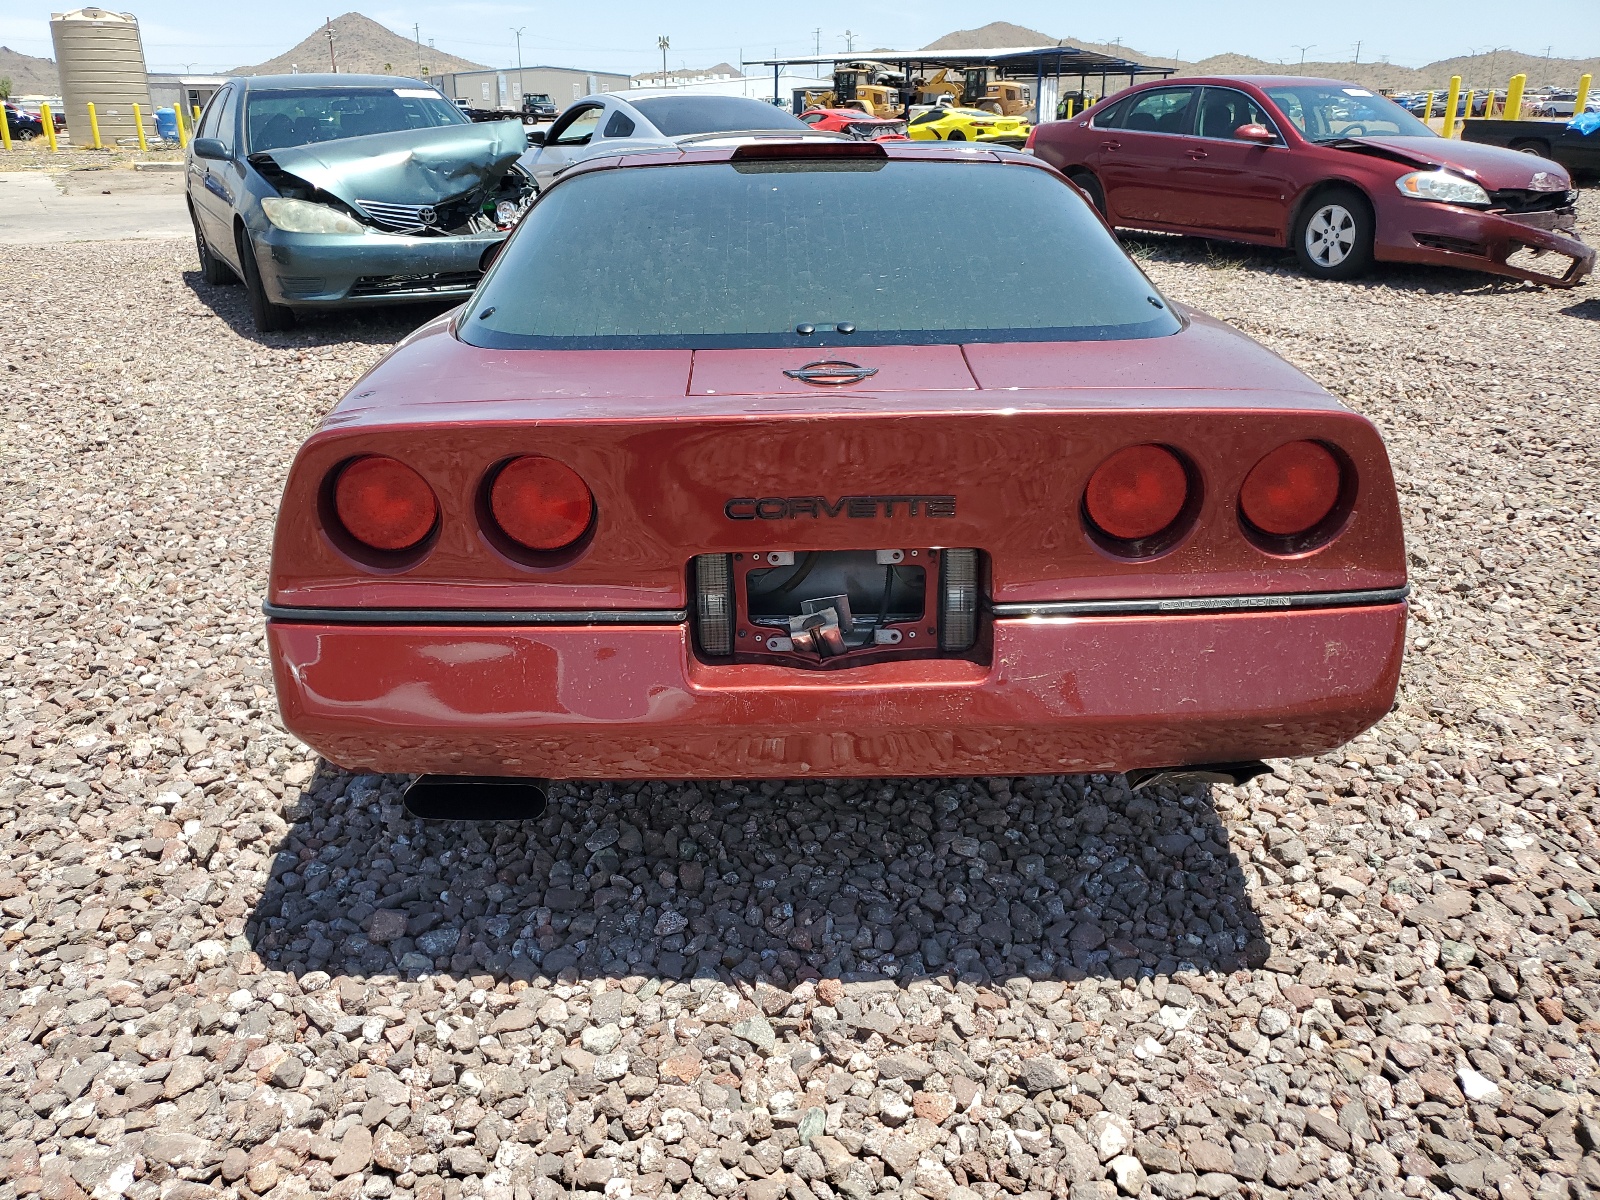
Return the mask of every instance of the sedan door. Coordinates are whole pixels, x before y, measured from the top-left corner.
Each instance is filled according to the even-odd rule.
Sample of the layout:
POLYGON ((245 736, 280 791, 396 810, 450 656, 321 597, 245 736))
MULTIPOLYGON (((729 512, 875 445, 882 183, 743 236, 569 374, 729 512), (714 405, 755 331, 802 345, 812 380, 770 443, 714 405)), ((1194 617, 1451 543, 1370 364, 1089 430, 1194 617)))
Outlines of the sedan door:
POLYGON ((195 138, 211 138, 222 142, 228 158, 202 158, 191 151, 189 158, 189 196, 213 254, 231 264, 236 258, 232 232, 235 203, 240 191, 240 172, 236 163, 237 143, 235 127, 240 89, 238 85, 228 85, 214 95, 195 132, 195 138))
POLYGON ((558 171, 589 155, 587 151, 599 129, 606 107, 603 102, 590 102, 573 106, 559 117, 547 133, 545 143, 519 161, 540 190, 549 185, 558 171))
POLYGON ((1184 223, 1195 228, 1258 238, 1280 238, 1285 232, 1291 196, 1297 193, 1291 178, 1291 151, 1263 106, 1239 89, 1209 86, 1203 89, 1192 134, 1182 140, 1183 161, 1172 176, 1172 186, 1185 214, 1184 223), (1245 140, 1236 136, 1239 127, 1262 126, 1274 135, 1271 142, 1245 140))
POLYGON ((1180 226, 1188 224, 1184 208, 1174 195, 1173 181, 1180 164, 1189 161, 1183 157, 1183 145, 1190 128, 1198 86, 1157 87, 1142 93, 1120 114, 1119 128, 1100 130, 1098 172, 1105 194, 1108 215, 1113 224, 1180 226))

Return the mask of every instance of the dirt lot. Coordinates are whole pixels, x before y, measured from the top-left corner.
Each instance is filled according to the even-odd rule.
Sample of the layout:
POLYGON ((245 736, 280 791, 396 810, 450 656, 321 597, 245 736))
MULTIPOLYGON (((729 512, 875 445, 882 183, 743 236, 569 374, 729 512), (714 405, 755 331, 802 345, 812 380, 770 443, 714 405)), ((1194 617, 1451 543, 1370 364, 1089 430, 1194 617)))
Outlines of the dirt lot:
MULTIPOLYGON (((0 1198, 187 1200, 226 1196, 537 1200, 570 1194, 802 1197, 1200 1196, 1583 1196, 1600 1187, 1600 874, 1594 826, 1600 743, 1600 300, 1442 272, 1392 269, 1350 286, 1308 283, 1278 257, 1153 238, 1134 248, 1169 294, 1236 322, 1380 424, 1399 476, 1417 592, 1402 701, 1388 721, 1336 756, 1288 763, 1248 788, 1130 795, 1120 778, 561 788, 550 816, 533 827, 422 827, 400 817, 397 781, 322 768, 277 727, 259 617, 277 494, 292 451, 345 386, 410 327, 418 314, 316 321, 287 336, 252 337, 239 288, 206 288, 184 243, 7 248, 0 271, 13 331, 0 354, 5 509, 0 514, 0 753, 0 1198)), ((1600 236, 1600 192, 1583 197, 1589 238, 1600 236)))

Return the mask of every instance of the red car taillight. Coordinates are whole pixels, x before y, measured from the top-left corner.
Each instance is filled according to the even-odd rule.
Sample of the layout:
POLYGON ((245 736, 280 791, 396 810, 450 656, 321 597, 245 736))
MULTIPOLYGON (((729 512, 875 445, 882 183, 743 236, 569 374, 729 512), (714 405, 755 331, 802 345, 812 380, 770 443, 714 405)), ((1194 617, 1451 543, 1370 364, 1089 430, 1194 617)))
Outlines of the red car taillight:
POLYGON ((1178 456, 1163 446, 1147 444, 1124 448, 1107 458, 1091 475, 1084 497, 1084 509, 1091 523, 1103 534, 1122 543, 1145 540, 1170 528, 1182 512, 1189 497, 1188 473, 1178 456))
POLYGON ((358 458, 346 464, 340 471, 334 485, 334 507, 345 533, 366 547, 382 551, 403 551, 417 546, 433 531, 439 516, 438 500, 425 480, 416 471, 394 459, 375 455, 358 458))
POLYGON ((510 460, 497 472, 489 490, 489 508, 496 524, 507 537, 524 548, 539 551, 561 550, 579 539, 589 527, 595 511, 592 493, 581 477, 565 464, 543 456, 524 456, 510 460))
POLYGON ((1275 449, 1260 460, 1245 479, 1239 498, 1241 512, 1250 525, 1264 533, 1281 537, 1300 535, 1312 530, 1327 518, 1338 502, 1342 481, 1340 463, 1327 448, 1316 442, 1303 440, 1288 443, 1275 449))
POLYGON ((1034 148, 1036 136, 1038 131, 1038 126, 1033 126, 1028 134, 1024 144, 1024 149, 1030 150, 1034 148))

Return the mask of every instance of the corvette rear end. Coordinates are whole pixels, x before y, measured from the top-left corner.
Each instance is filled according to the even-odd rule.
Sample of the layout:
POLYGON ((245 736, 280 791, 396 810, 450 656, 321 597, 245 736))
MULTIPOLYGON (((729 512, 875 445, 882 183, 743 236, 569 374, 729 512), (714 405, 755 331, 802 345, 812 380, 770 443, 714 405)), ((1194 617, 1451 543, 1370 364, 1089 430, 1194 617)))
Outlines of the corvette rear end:
POLYGON ((1025 158, 826 142, 821 148, 700 151, 581 167, 546 191, 466 311, 429 324, 359 383, 300 452, 283 497, 268 607, 270 639, 285 725, 336 763, 367 770, 512 777, 734 777, 1060 773, 1226 764, 1330 750, 1379 719, 1393 703, 1403 643, 1406 581, 1398 508, 1384 448, 1373 427, 1250 340, 1158 296, 1061 177, 1025 158), (871 236, 818 260, 814 239, 899 210, 900 188, 945 198, 933 227, 979 250, 985 279, 1074 270, 1088 290, 1045 312, 1031 295, 976 330, 912 292, 917 254, 871 236), (649 269, 623 280, 595 270, 582 290, 552 286, 588 272, 583 236, 626 198, 663 227, 638 231, 649 269), (771 286, 717 296, 748 256, 778 276, 771 286), (864 302, 859 290, 901 268, 907 286, 864 302), (665 233, 697 219, 706 237, 675 251, 665 233), (982 202, 992 188, 1025 204, 1010 215, 982 202), (1016 231, 1043 224, 1055 237, 1030 246, 1016 231))

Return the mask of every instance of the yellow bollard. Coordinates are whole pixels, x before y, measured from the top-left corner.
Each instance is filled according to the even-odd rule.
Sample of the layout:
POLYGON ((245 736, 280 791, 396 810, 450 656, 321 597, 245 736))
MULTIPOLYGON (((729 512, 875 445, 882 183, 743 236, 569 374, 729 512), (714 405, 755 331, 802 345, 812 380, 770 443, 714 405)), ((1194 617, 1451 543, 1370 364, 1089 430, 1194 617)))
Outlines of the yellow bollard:
POLYGON ((103 149, 97 118, 96 108, 94 102, 88 102, 86 105, 90 124, 92 147, 97 150, 103 149))
POLYGON ((1424 119, 1425 124, 1430 123, 1432 118, 1435 92, 1430 88, 1428 95, 1426 109, 1424 119))
POLYGON ((177 129, 180 148, 186 148, 188 144, 188 135, 181 104, 174 106, 174 115, 177 129))
POLYGON ((1075 101, 1074 99, 1069 98, 1067 102, 1066 115, 1066 119, 1070 120, 1074 117, 1075 101))
POLYGON ((202 114, 200 106, 196 105, 191 106, 194 124, 197 127, 200 121, 202 114))
POLYGON ((42 126, 50 149, 53 153, 58 150, 53 117, 49 106, 46 102, 40 106, 42 126))
POLYGON ((1496 95, 1494 89, 1490 88, 1486 96, 1484 120, 1494 119, 1494 106, 1496 95))
POLYGON ((139 145, 141 152, 148 152, 148 144, 142 122, 142 112, 139 104, 135 103, 131 106, 139 145))
POLYGON ((0 147, 7 151, 12 150, 12 142, 9 131, 9 123, 0 119, 0 147))
POLYGON ((1472 109, 1476 94, 1475 89, 1467 91, 1460 131, 1464 133, 1465 121, 1472 116, 1472 109))
POLYGON ((1527 79, 1526 73, 1519 73, 1512 76, 1509 82, 1508 91, 1502 112, 1502 119, 1509 120, 1521 120, 1522 99, 1527 79))
POLYGON ((1586 106, 1592 79, 1592 74, 1586 73, 1580 77, 1575 103, 1574 116, 1581 116, 1586 110, 1586 106))
POLYGON ((1448 89, 1442 131, 1442 136, 1447 139, 1453 136, 1455 119, 1457 112, 1461 80, 1461 76, 1452 76, 1448 89))

